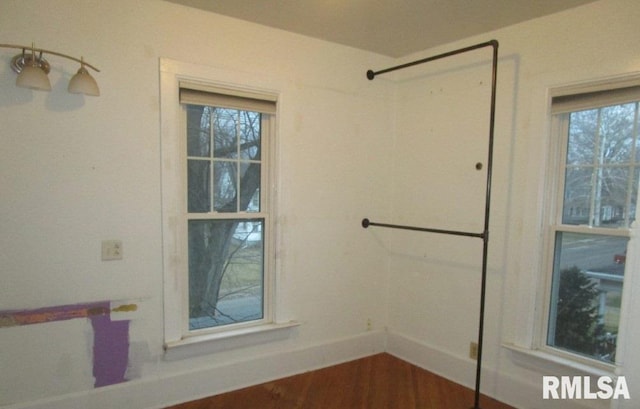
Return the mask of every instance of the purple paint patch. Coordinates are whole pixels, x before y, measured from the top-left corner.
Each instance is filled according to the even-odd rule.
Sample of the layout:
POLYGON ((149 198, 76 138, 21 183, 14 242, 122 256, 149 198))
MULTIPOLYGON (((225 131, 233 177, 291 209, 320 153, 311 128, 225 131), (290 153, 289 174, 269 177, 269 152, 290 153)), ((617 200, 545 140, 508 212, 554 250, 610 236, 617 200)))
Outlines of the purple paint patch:
POLYGON ((123 382, 125 381, 125 374, 128 363, 129 341, 129 327, 130 321, 111 321, 110 316, 92 316, 91 321, 94 332, 93 363, 93 374, 95 378, 95 387, 105 386, 123 382))

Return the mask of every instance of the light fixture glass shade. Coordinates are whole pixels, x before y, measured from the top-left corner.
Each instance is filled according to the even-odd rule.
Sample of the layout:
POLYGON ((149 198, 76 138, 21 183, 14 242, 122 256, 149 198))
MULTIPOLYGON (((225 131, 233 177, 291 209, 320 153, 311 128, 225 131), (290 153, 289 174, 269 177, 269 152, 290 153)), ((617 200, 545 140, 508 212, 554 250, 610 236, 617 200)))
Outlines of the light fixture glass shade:
POLYGON ((100 96, 100 91, 96 81, 89 73, 87 69, 82 65, 78 71, 71 79, 68 86, 68 91, 71 93, 76 93, 88 95, 93 96, 100 96))
POLYGON ((16 80, 16 85, 20 87, 30 88, 32 89, 50 91, 51 89, 51 85, 49 79, 47 75, 42 69, 35 65, 25 65, 22 69, 16 80))

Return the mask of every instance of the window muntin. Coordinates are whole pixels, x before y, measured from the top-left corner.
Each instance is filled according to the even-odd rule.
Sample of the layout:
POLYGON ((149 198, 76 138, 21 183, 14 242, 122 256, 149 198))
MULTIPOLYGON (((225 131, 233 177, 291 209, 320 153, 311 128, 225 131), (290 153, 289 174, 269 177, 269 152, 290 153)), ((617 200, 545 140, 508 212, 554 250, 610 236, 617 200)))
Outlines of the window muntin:
POLYGON ((261 323, 268 321, 268 256, 266 252, 270 220, 264 186, 268 186, 265 157, 270 115, 248 110, 184 103, 186 115, 186 165, 187 191, 188 303, 188 331, 215 329, 234 324, 261 323))
POLYGON ((611 364, 615 363, 615 357, 629 228, 635 218, 637 190, 640 173, 640 157, 638 137, 638 102, 626 102, 605 106, 594 104, 593 108, 562 112, 555 115, 559 139, 563 148, 558 150, 562 155, 558 171, 560 191, 556 205, 557 222, 551 224, 551 283, 545 341, 547 347, 611 364))

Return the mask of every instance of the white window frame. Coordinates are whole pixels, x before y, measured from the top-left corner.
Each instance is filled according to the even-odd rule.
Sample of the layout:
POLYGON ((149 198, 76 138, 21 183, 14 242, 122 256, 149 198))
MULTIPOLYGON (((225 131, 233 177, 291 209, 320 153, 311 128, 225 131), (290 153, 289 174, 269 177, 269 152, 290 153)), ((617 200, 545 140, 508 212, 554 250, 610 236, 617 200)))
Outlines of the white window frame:
MULTIPOLYGON (((556 232, 565 232, 591 234, 598 234, 631 238, 633 234, 633 227, 621 228, 594 227, 562 224, 562 202, 564 194, 564 176, 568 131, 568 120, 555 113, 550 108, 549 112, 551 125, 547 172, 545 215, 543 262, 544 287, 538 302, 541 306, 534 343, 534 348, 555 361, 584 370, 603 371, 611 373, 616 370, 617 364, 611 364, 557 348, 547 345, 547 340, 550 312, 554 309, 551 305, 556 232)), ((640 76, 635 75, 551 89, 549 93, 549 105, 553 104, 552 100, 557 97, 569 99, 574 95, 596 94, 602 91, 615 94, 616 90, 640 85, 640 76)), ((622 308, 619 326, 619 334, 618 351, 624 342, 625 324, 625 304, 628 304, 628 296, 631 280, 628 263, 625 267, 622 308)), ((615 97, 613 103, 603 100, 603 104, 610 105, 617 104, 615 97)), ((515 347, 514 349, 529 354, 525 350, 515 347)), ((587 100, 585 109, 591 106, 587 100)), ((616 360, 620 360, 620 354, 617 354, 616 360)), ((629 247, 628 254, 633 250, 629 247)), ((580 109, 570 109, 575 111, 580 109)))
POLYGON ((240 336, 254 335, 265 341, 273 339, 273 333, 299 325, 296 321, 279 320, 276 298, 277 289, 275 249, 277 245, 275 223, 277 187, 276 181, 277 161, 276 150, 277 114, 268 121, 268 132, 271 136, 265 150, 266 160, 270 165, 262 173, 265 204, 268 210, 270 227, 265 226, 264 318, 246 323, 225 325, 206 330, 190 331, 188 321, 188 274, 186 168, 186 116, 180 103, 179 94, 181 81, 193 84, 198 83, 220 90, 227 90, 230 95, 255 97, 273 101, 279 98, 279 92, 263 87, 256 78, 246 74, 238 79, 238 73, 162 58, 160 62, 160 125, 162 158, 162 226, 164 293, 163 297, 164 317, 164 346, 167 351, 202 342, 216 341, 216 350, 237 347, 243 344, 233 340, 240 336))

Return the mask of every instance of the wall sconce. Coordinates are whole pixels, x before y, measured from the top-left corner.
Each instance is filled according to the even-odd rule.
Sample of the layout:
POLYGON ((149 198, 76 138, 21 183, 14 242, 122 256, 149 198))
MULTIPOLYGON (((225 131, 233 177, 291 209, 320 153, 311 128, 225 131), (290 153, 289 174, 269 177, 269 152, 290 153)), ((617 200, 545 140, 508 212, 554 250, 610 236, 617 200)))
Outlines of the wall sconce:
POLYGON ((90 68, 97 72, 101 71, 88 63, 82 58, 78 59, 64 54, 48 50, 38 49, 33 46, 29 47, 17 45, 5 44, 0 44, 0 48, 9 48, 22 49, 22 53, 12 58, 10 66, 18 75, 16 82, 17 86, 39 90, 50 91, 51 85, 47 75, 50 71, 50 66, 47 60, 43 57, 43 53, 60 56, 80 63, 80 68, 70 81, 68 87, 69 93, 76 93, 93 96, 99 96, 100 92, 96 81, 89 73, 86 67, 90 68))

